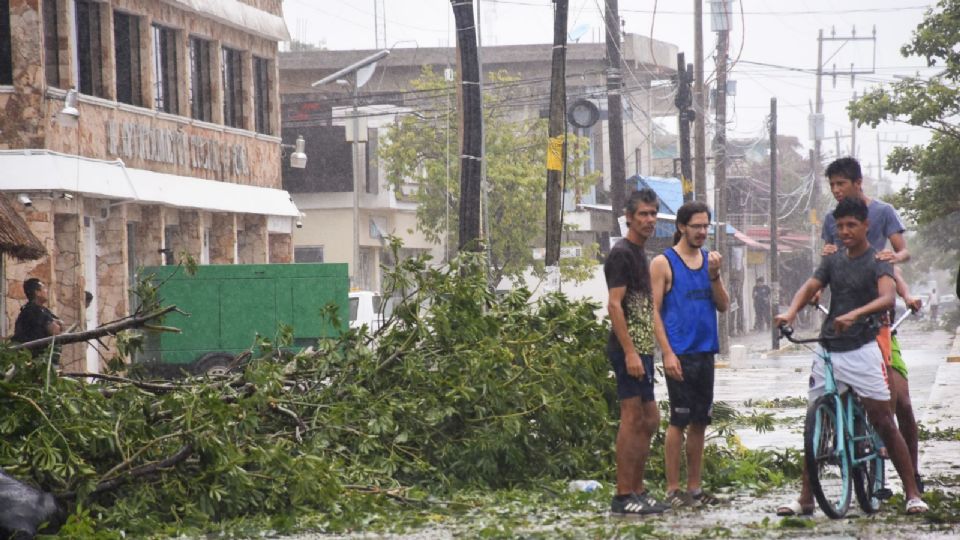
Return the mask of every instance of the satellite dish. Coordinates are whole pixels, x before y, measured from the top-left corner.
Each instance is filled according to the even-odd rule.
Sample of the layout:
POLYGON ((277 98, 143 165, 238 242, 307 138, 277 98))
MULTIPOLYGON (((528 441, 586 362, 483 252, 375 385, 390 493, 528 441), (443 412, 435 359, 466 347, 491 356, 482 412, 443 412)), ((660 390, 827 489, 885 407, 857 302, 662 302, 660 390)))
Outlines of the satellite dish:
POLYGON ((589 24, 583 23, 573 28, 568 34, 568 41, 578 42, 589 30, 589 24))
POLYGON ((357 88, 361 88, 369 81, 373 74, 376 68, 376 61, 369 64, 360 68, 356 72, 356 84, 357 88))

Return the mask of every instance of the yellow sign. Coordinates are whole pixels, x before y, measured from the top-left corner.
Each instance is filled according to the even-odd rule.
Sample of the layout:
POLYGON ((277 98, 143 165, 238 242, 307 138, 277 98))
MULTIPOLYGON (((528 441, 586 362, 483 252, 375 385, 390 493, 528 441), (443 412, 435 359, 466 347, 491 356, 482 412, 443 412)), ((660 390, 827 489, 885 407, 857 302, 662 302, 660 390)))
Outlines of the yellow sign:
POLYGON ((818 218, 818 214, 816 209, 810 209, 809 212, 809 220, 810 224, 814 225, 818 225, 821 223, 820 222, 818 218))
POLYGON ((681 178, 683 194, 688 194, 693 192, 694 188, 692 180, 686 178, 681 175, 681 178))
POLYGON ((561 171, 563 168, 563 153, 564 135, 562 134, 550 138, 548 143, 547 154, 547 169, 550 170, 561 171))

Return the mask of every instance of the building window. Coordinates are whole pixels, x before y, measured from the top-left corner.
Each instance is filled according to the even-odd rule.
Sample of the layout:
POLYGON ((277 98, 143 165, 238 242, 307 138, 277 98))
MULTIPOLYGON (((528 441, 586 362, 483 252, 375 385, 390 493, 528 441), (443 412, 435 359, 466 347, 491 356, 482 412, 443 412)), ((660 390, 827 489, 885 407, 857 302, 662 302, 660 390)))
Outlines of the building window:
POLYGON ((0 0, 0 84, 5 85, 11 85, 13 81, 12 47, 9 2, 8 0, 0 0))
POLYGON ((253 62, 255 122, 255 130, 260 133, 271 134, 270 118, 271 106, 270 96, 271 92, 270 77, 270 61, 264 58, 254 57, 253 62))
POLYGON ((222 74, 224 97, 224 125, 239 128, 243 127, 243 92, 242 65, 242 54, 238 50, 222 47, 222 64, 221 68, 222 74))
POLYGON ((294 254, 294 262, 299 263, 323 263, 324 259, 323 246, 304 246, 300 247, 295 247, 294 254))
POLYGON ((153 34, 154 60, 155 110, 175 114, 179 114, 178 85, 177 44, 177 34, 175 30, 153 24, 152 30, 153 34))
POLYGON ((43 0, 42 8, 44 40, 44 53, 45 75, 47 85, 53 87, 60 87, 60 54, 59 23, 58 0, 43 0))
POLYGON ((191 113, 193 118, 208 122, 212 121, 212 94, 211 61, 211 42, 197 37, 190 37, 191 103, 191 113))
POLYGON ((102 65, 102 60, 105 56, 102 45, 100 20, 101 12, 101 4, 90 0, 75 0, 76 14, 78 70, 79 80, 79 91, 84 94, 102 97, 107 97, 103 82, 102 65))
POLYGON ((117 101, 138 106, 143 106, 141 80, 140 35, 140 17, 114 11, 114 33, 116 69, 116 87, 117 101))

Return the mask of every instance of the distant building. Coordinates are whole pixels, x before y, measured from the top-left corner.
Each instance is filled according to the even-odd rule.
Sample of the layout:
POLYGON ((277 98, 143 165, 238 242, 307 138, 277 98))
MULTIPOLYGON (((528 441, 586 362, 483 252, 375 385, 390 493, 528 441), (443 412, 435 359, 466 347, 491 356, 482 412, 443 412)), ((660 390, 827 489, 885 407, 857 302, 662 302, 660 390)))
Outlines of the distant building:
MULTIPOLYGON (((314 87, 310 84, 375 52, 370 50, 333 51, 313 50, 280 54, 280 66, 284 140, 304 134, 312 161, 304 172, 285 169, 284 183, 306 215, 303 229, 293 233, 298 256, 322 256, 324 260, 351 263, 352 233, 345 220, 352 212, 352 172, 350 144, 330 140, 331 126, 344 124, 340 118, 353 103, 352 84, 314 87)), ((374 115, 379 119, 368 124, 371 143, 365 144, 361 204, 361 244, 359 282, 368 287, 379 287, 377 269, 383 260, 380 240, 366 234, 376 229, 371 225, 377 218, 414 250, 443 251, 441 245, 428 243, 416 233, 415 206, 393 196, 382 174, 375 147, 381 130, 399 114, 405 114, 422 104, 422 97, 411 84, 426 66, 438 74, 455 78, 456 56, 455 48, 398 48, 378 63, 375 74, 359 93, 359 105, 365 109, 364 116, 374 115), (390 111, 380 115, 376 109, 390 111)), ((625 169, 629 175, 653 169, 653 117, 676 114, 671 78, 675 73, 677 46, 633 34, 625 34, 623 43, 624 63, 624 119, 625 169)), ((592 100, 600 110, 600 121, 580 134, 591 139, 591 153, 585 172, 602 171, 602 182, 576 200, 569 192, 564 200, 567 210, 573 211, 577 203, 607 203, 610 184, 606 113, 605 48, 601 43, 569 43, 567 54, 567 103, 580 98, 592 100)), ((488 84, 484 92, 510 96, 508 115, 519 120, 546 117, 548 110, 552 44, 485 46, 482 51, 484 73, 501 72, 520 78, 512 83, 488 84)), ((410 189, 417 189, 412 179, 410 189)))
MULTIPOLYGON (((10 203, 46 249, 48 255, 32 262, 2 258, 0 297, 0 334, 9 335, 23 298, 22 281, 37 276, 49 285, 52 309, 69 325, 90 326, 127 316, 136 306, 129 292, 138 267, 173 263, 183 251, 202 264, 291 262, 293 254, 291 231, 299 213, 281 184, 280 108, 277 67, 278 42, 289 40, 279 0, 162 0, 0 0, 0 111, 0 196, 10 203), (94 294, 90 309, 84 307, 85 290, 94 294)), ((63 351, 67 368, 99 369, 99 353, 76 346, 63 351)))

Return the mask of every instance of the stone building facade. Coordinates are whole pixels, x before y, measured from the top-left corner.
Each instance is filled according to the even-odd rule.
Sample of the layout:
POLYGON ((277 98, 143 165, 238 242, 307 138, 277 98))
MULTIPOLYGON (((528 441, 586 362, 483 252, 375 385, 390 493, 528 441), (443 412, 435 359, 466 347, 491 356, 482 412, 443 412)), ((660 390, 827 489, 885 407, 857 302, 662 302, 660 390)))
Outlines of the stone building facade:
MULTIPOLYGON (((277 64, 278 42, 289 39, 279 0, 0 0, 0 181, 0 196, 10 202, 45 246, 49 256, 30 262, 2 258, 0 335, 12 335, 14 321, 23 301, 22 281, 37 276, 49 285, 51 309, 69 325, 88 327, 129 315, 137 306, 129 291, 142 266, 173 264, 186 253, 202 264, 293 262, 292 230, 299 213, 281 183, 280 105, 277 64), (93 303, 85 308, 85 290, 93 293, 93 303)), ((104 352, 76 346, 63 351, 66 368, 98 370, 104 352)))

